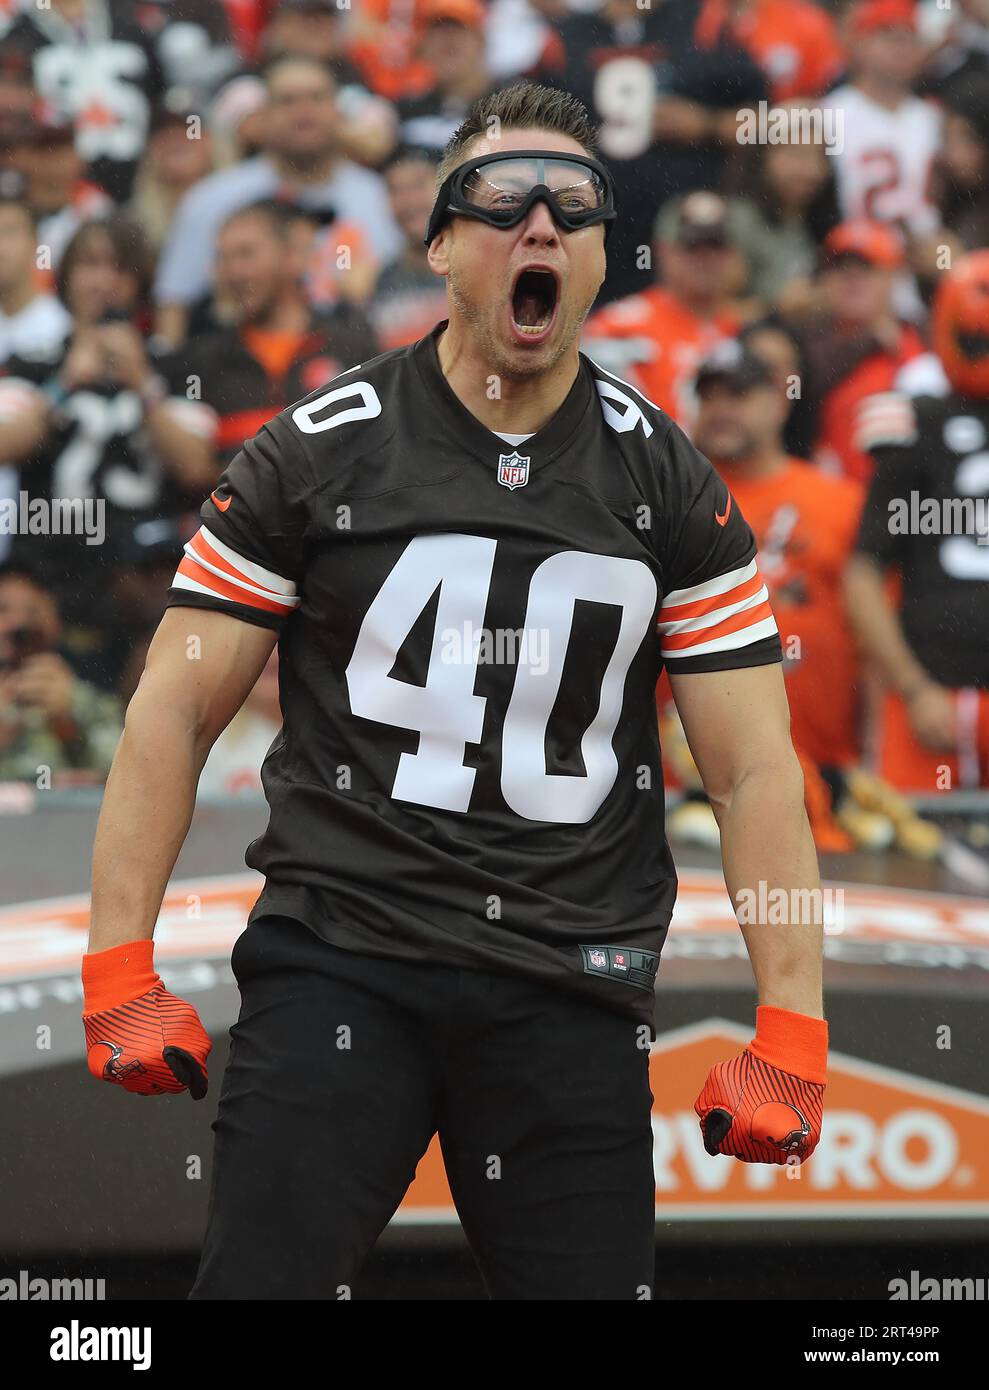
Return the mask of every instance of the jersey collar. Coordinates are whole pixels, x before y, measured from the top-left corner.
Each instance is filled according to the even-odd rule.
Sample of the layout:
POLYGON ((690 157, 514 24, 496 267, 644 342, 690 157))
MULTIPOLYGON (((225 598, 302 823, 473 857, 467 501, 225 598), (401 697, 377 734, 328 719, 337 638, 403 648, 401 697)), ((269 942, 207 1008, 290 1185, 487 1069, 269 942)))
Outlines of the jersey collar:
MULTIPOLYGON (((426 389, 444 412, 449 411, 454 422, 454 431, 444 435, 445 444, 466 449, 488 465, 496 464, 500 455, 510 450, 510 446, 475 417, 452 391, 439 363, 437 348, 438 338, 448 325, 448 320, 443 320, 427 335, 416 343, 413 349, 413 357, 426 389)), ((596 400, 588 362, 581 354, 577 376, 567 396, 555 414, 544 427, 518 447, 530 457, 532 470, 540 468, 560 454, 576 435, 596 400)))

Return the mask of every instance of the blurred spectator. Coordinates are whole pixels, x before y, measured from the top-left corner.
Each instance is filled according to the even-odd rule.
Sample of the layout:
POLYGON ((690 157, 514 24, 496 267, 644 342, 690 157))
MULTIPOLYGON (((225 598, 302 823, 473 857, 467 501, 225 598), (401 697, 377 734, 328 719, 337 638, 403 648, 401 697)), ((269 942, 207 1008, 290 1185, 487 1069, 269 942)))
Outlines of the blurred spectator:
POLYGON ((256 61, 260 49, 261 37, 273 0, 219 0, 222 4, 235 43, 243 59, 249 63, 256 61))
POLYGON ((217 151, 216 165, 220 168, 257 155, 263 147, 267 90, 263 79, 251 73, 243 73, 223 86, 209 107, 209 123, 212 140, 217 151))
POLYGON ((816 421, 812 392, 807 389, 807 370, 802 342, 794 327, 779 315, 772 314, 745 323, 737 338, 747 350, 760 358, 769 366, 778 389, 789 407, 783 433, 784 446, 789 454, 807 459, 811 457, 816 433, 816 421))
POLYGON ((175 101, 165 101, 157 107, 152 116, 148 142, 137 173, 133 195, 127 210, 132 217, 139 222, 154 253, 159 253, 166 238, 179 202, 189 189, 212 172, 215 166, 212 137, 199 112, 175 101))
POLYGON ((237 320, 230 328, 195 338, 161 365, 174 390, 173 408, 217 460, 216 474, 266 422, 296 400, 310 394, 340 372, 378 354, 379 346, 368 321, 354 309, 343 305, 326 315, 315 315, 302 289, 302 265, 292 245, 292 210, 272 201, 237 211, 223 224, 218 241, 217 279, 229 303, 236 306, 237 320))
POLYGON ((898 320, 893 307, 893 285, 903 262, 903 249, 894 231, 880 223, 855 221, 839 224, 824 241, 824 261, 820 278, 822 306, 799 321, 809 368, 810 382, 817 396, 818 434, 814 460, 825 469, 867 482, 873 470, 870 458, 855 444, 857 411, 862 401, 871 395, 891 390, 901 367, 924 352, 924 343, 913 327, 898 320))
POLYGON ((278 685, 278 659, 276 647, 243 705, 212 746, 198 783, 198 796, 262 795, 260 773, 261 765, 282 724, 278 685))
POLYGON ((984 88, 989 81, 989 5, 986 0, 953 0, 947 30, 935 51, 929 58, 923 81, 923 90, 943 100, 947 99, 956 86, 984 88))
POLYGON ((439 157, 451 136, 466 116, 472 102, 492 89, 494 83, 485 66, 485 10, 481 0, 420 0, 416 14, 421 36, 418 51, 434 73, 434 82, 423 95, 403 98, 397 104, 400 139, 405 143, 434 150, 439 157))
POLYGON ((48 5, 25 5, 0 43, 27 55, 31 59, 34 84, 40 97, 75 126, 76 149, 88 168, 90 177, 119 203, 127 199, 146 139, 151 109, 164 93, 165 79, 151 40, 138 25, 133 0, 49 0, 48 5))
POLYGON ((39 289, 36 273, 38 250, 37 226, 31 207, 18 199, 0 196, 0 366, 13 356, 53 359, 72 325, 70 315, 55 294, 39 289))
POLYGON ((114 210, 114 201, 106 192, 86 177, 86 167, 75 142, 75 133, 71 120, 59 114, 44 101, 36 106, 33 120, 11 151, 11 162, 25 180, 25 196, 37 219, 39 245, 47 248, 46 280, 58 266, 65 248, 75 231, 86 221, 109 216, 114 210))
POLYGON ((942 146, 935 163, 934 194, 943 227, 931 237, 933 247, 932 266, 938 267, 938 246, 948 240, 943 234, 945 230, 953 234, 956 250, 973 250, 989 245, 989 73, 982 85, 952 87, 943 99, 946 107, 942 146))
POLYGON ((851 9, 847 22, 850 80, 829 94, 826 105, 842 116, 840 147, 833 154, 841 213, 846 220, 864 218, 890 224, 908 236, 922 236, 936 229, 939 215, 930 197, 931 170, 941 137, 941 117, 933 103, 912 94, 922 59, 914 0, 862 0, 851 9))
POLYGON ((335 0, 273 0, 272 10, 262 33, 262 52, 266 60, 285 55, 312 57, 328 67, 341 90, 352 85, 363 87, 363 80, 359 70, 347 55, 346 48, 347 41, 345 11, 335 0))
POLYGON ((6 162, 11 145, 24 139, 25 132, 30 131, 37 98, 33 84, 30 54, 3 43, 0 30, 0 159, 6 162))
POLYGON ((348 52, 372 90, 393 101, 422 93, 431 85, 434 76, 428 66, 417 54, 419 8, 423 0, 363 0, 353 13, 348 39, 348 52))
POLYGON ((363 230, 356 223, 334 218, 329 212, 321 215, 296 207, 292 211, 292 236, 293 250, 304 269, 305 293, 312 307, 322 312, 331 309, 340 302, 362 307, 367 306, 373 295, 378 273, 378 264, 370 250, 363 230))
MULTIPOLYGON (((28 205, 16 197, 0 196, 0 368, 14 355, 34 360, 54 360, 72 324, 69 314, 55 295, 40 289, 37 271, 38 241, 35 219, 28 205)), ((11 462, 0 460, 0 503, 16 498, 19 490, 18 470, 11 462)), ((0 532, 0 561, 5 560, 11 548, 11 535, 0 532)))
POLYGON ((186 100, 198 106, 204 104, 225 80, 238 70, 241 64, 241 56, 234 41, 228 18, 219 0, 136 0, 135 17, 143 30, 152 40, 168 88, 181 89, 186 100))
POLYGON ((158 306, 156 325, 163 337, 176 344, 183 339, 190 307, 208 291, 218 229, 232 212, 260 200, 280 196, 304 208, 333 211, 340 217, 359 226, 379 262, 398 253, 402 237, 391 216, 381 177, 342 158, 338 141, 339 116, 333 79, 323 65, 313 59, 288 57, 274 60, 266 75, 269 99, 265 117, 265 153, 208 177, 191 190, 180 203, 159 263, 154 295, 158 306))
POLYGON ((391 101, 367 91, 361 73, 346 55, 346 7, 333 0, 277 0, 263 33, 263 52, 267 61, 280 56, 298 56, 316 59, 330 71, 337 85, 337 99, 340 116, 339 140, 342 153, 357 162, 375 166, 385 157, 395 142, 396 117, 391 101))
POLYGON ((722 198, 710 192, 695 192, 662 211, 657 223, 655 251, 662 281, 641 293, 605 306, 587 321, 584 343, 585 351, 602 366, 631 382, 689 431, 694 413, 693 380, 699 362, 721 338, 734 337, 740 325, 730 302, 745 272, 732 239, 729 208, 722 198))
POLYGON ((565 0, 490 0, 486 28, 488 68, 496 82, 508 82, 522 73, 535 67, 550 37, 551 27, 566 17, 569 8, 565 0))
POLYGON ((0 382, 0 456, 21 466, 22 485, 33 501, 56 502, 72 516, 67 534, 53 528, 13 538, 13 557, 28 558, 58 599, 73 640, 96 652, 107 642, 105 597, 114 558, 112 538, 121 518, 139 519, 186 510, 199 502, 215 478, 212 452, 174 409, 138 326, 140 308, 150 275, 150 262, 140 230, 120 216, 108 222, 86 224, 72 237, 58 272, 58 293, 72 316, 71 335, 55 361, 12 357, 0 382))
POLYGON ((429 269, 423 240, 436 189, 436 162, 430 152, 411 148, 400 148, 392 157, 384 171, 392 212, 406 239, 406 246, 401 255, 383 268, 379 277, 370 313, 383 348, 390 349, 416 341, 447 316, 446 283, 429 269))
POLYGON ((105 779, 122 729, 121 708, 116 698, 79 679, 59 649, 61 622, 55 596, 30 568, 16 564, 0 565, 0 780, 28 779, 36 781, 50 772, 55 780, 67 770, 91 773, 94 780, 105 779))
POLYGON ((859 444, 872 450, 876 466, 847 583, 850 610, 861 640, 886 686, 877 743, 878 771, 899 788, 930 792, 989 785, 989 568, 985 511, 989 504, 986 463, 989 452, 989 250, 966 256, 939 286, 933 313, 933 338, 953 390, 946 397, 910 400, 894 394, 876 398, 861 418, 859 444), (894 569, 901 579, 898 604, 885 580, 894 569))
POLYGON ((794 142, 766 145, 758 149, 758 164, 751 177, 746 197, 732 200, 734 237, 750 268, 745 292, 763 306, 798 311, 806 307, 819 252, 818 225, 821 209, 831 186, 831 161, 822 143, 794 142))
POLYGON ((574 93, 585 103, 599 125, 599 147, 614 176, 621 214, 609 237, 607 273, 600 303, 649 287, 652 277, 645 253, 650 245, 656 212, 671 196, 688 190, 717 187, 728 149, 736 149, 737 109, 769 95, 764 76, 744 49, 725 41, 702 53, 693 44, 692 33, 697 11, 697 0, 665 0, 657 6, 641 7, 636 0, 605 0, 593 13, 569 14, 552 32, 534 75, 539 81, 574 93))
POLYGON ((786 451, 781 432, 789 407, 768 363, 735 342, 723 343, 701 366, 696 379, 697 409, 694 442, 716 467, 757 538, 759 571, 769 590, 782 641, 793 737, 800 751, 818 765, 847 765, 859 756, 858 657, 841 596, 844 570, 856 538, 863 497, 862 486, 847 479, 831 478, 786 451))
POLYGON ((771 100, 779 103, 798 96, 815 97, 825 92, 841 73, 844 65, 844 55, 832 17, 823 6, 808 0, 702 0, 693 37, 699 50, 706 51, 728 41, 739 45, 749 52, 771 83, 771 100))

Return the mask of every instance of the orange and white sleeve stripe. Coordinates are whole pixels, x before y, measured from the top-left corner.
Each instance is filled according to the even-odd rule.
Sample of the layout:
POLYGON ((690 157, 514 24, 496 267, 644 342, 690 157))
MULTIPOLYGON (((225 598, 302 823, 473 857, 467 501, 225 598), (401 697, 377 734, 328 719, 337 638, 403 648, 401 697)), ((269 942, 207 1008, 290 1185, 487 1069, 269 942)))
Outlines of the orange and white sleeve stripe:
POLYGON ((173 580, 171 587, 284 616, 297 608, 300 602, 294 582, 254 562, 247 560, 222 542, 203 526, 184 547, 185 554, 173 580))
POLYGON ((917 426, 914 408, 910 399, 896 392, 874 394, 864 399, 860 404, 855 415, 854 430, 854 445, 860 452, 867 452, 885 445, 907 445, 917 441, 917 426))
POLYGON ((742 648, 778 633, 765 585, 754 561, 694 586, 671 591, 665 595, 657 620, 657 628, 662 640, 662 653, 664 660, 714 654, 742 648))

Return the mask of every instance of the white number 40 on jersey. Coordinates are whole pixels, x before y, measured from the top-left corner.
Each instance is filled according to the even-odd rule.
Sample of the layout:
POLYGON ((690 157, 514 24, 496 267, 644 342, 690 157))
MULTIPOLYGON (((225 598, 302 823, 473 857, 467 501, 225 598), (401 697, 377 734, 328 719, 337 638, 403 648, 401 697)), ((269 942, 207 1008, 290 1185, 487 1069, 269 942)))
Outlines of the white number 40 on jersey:
MULTIPOLYGON (((517 814, 531 821, 583 824, 592 818, 615 783, 619 769, 612 743, 623 703, 625 680, 632 661, 656 614, 657 586, 649 567, 637 560, 567 550, 548 557, 536 568, 530 583, 523 631, 545 635, 550 659, 544 668, 520 659, 502 730, 501 787, 505 801, 517 814), (559 695, 575 607, 579 599, 621 608, 620 631, 602 681, 597 713, 581 739, 584 776, 554 775, 546 771, 545 739, 548 722, 559 695)), ((490 538, 457 534, 423 535, 410 542, 373 601, 363 621, 345 677, 354 715, 420 733, 418 751, 402 752, 391 794, 397 799, 457 812, 467 812, 477 771, 463 764, 467 745, 480 743, 487 701, 474 693, 478 660, 478 646, 468 643, 462 660, 444 660, 440 633, 481 630, 483 625, 497 542, 490 538), (439 586, 439 597, 425 685, 415 686, 391 676, 399 650, 439 586)))

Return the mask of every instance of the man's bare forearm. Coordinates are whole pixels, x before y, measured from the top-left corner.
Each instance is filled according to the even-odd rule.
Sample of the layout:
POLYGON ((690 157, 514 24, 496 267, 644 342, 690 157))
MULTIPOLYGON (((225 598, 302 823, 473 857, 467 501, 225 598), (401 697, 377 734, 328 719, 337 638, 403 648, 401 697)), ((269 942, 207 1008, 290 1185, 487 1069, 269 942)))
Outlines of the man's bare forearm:
POLYGON ((96 951, 153 935, 166 885, 191 823, 198 779, 208 749, 202 748, 195 732, 179 712, 160 709, 138 691, 131 702, 125 727, 107 783, 94 846, 92 881, 92 910, 89 950, 96 951))
POLYGON ((734 789, 723 807, 715 807, 721 831, 722 855, 726 884, 739 920, 756 980, 760 1004, 770 1005, 817 1017, 823 1017, 821 893, 817 856, 804 807, 802 774, 795 755, 791 761, 749 772, 734 789), (767 902, 772 910, 761 912, 767 902))
POLYGON ((277 636, 273 630, 242 621, 223 613, 175 605, 166 610, 150 648, 144 674, 128 709, 124 731, 107 784, 94 847, 90 950, 97 951, 152 935, 164 892, 192 819, 199 776, 214 741, 242 705, 269 658, 277 636))

